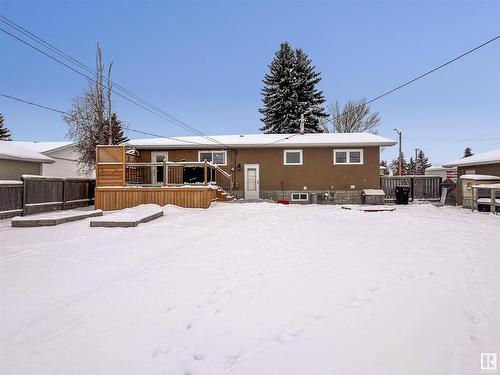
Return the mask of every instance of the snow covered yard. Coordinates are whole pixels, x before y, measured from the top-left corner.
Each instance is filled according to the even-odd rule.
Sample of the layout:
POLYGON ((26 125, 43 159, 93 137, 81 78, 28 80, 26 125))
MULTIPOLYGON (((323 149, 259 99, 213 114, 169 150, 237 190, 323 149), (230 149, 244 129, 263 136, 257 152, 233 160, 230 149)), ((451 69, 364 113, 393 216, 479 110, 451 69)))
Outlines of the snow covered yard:
POLYGON ((500 352, 500 217, 449 207, 439 208, 429 205, 399 206, 395 212, 368 213, 344 210, 337 206, 290 206, 257 203, 251 204, 217 204, 206 210, 167 206, 163 217, 135 228, 90 228, 87 220, 44 228, 11 228, 8 220, 0 221, 1 374, 73 374, 370 374, 480 374, 480 352, 500 352))

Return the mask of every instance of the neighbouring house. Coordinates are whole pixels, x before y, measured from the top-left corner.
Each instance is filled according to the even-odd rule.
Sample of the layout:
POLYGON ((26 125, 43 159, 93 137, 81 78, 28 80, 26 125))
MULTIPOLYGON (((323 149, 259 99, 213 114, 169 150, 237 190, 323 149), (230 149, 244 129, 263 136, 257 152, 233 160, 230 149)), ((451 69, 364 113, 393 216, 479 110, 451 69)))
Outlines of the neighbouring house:
POLYGON ((446 168, 441 165, 434 165, 425 169, 424 175, 440 176, 444 182, 446 180, 451 180, 455 182, 457 181, 457 167, 454 167, 446 168))
MULTIPOLYGON (((314 200, 320 203, 360 203, 363 189, 380 189, 380 148, 395 145, 396 141, 368 133, 317 133, 315 134, 268 134, 228 135, 204 137, 191 137, 138 139, 127 142, 127 156, 134 155, 133 163, 127 165, 123 184, 141 186, 172 184, 174 177, 171 171, 165 174, 163 162, 174 163, 202 162, 207 161, 232 177, 225 188, 238 198, 259 199, 288 200, 293 203, 308 203, 314 200), (143 163, 154 163, 149 171, 139 171, 147 164, 143 163)), ((182 179, 177 178, 177 182, 202 182, 203 171, 183 168, 182 179)))
POLYGON ((82 177, 95 177, 95 172, 88 175, 81 172, 78 163, 78 151, 77 151, 75 142, 64 141, 44 142, 20 141, 12 141, 12 143, 26 149, 42 154, 51 158, 54 162, 50 164, 43 164, 40 175, 46 176, 71 178, 82 177))
POLYGON ((457 167, 457 175, 458 181, 456 198, 457 200, 457 204, 468 208, 470 207, 472 186, 483 183, 493 183, 500 179, 500 149, 490 151, 463 158, 446 163, 442 166, 445 168, 457 167))
POLYGON ((0 141, 0 180, 20 180, 22 175, 42 175, 43 166, 47 165, 54 164, 55 160, 39 152, 21 146, 18 142, 8 141, 0 141))

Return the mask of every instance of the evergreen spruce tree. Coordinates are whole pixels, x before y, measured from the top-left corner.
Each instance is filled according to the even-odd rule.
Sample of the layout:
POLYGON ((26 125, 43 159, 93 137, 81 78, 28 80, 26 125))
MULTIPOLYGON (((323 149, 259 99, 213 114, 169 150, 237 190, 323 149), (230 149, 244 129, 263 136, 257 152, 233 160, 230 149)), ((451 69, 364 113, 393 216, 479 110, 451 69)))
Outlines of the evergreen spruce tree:
POLYGON ((123 127, 121 122, 117 117, 116 113, 113 113, 111 117, 112 129, 112 143, 113 145, 117 145, 128 141, 129 140, 124 134, 123 127))
POLYGON ((0 140, 7 141, 8 141, 12 140, 10 131, 5 127, 4 123, 4 119, 2 114, 0 112, 0 140))
POLYGON ((425 169, 426 169, 431 166, 423 150, 419 150, 417 155, 416 164, 416 174, 421 175, 425 174, 425 169))
MULTIPOLYGON (((304 115, 304 133, 313 133, 324 132, 320 124, 321 119, 329 117, 322 106, 325 101, 323 93, 315 87, 321 81, 320 74, 315 71, 315 67, 311 65, 311 60, 300 48, 295 51, 296 64, 297 82, 298 113, 298 120, 303 113, 304 115)), ((298 129, 292 129, 294 133, 300 131, 300 123, 298 129)))
POLYGON ((393 175, 406 175, 408 170, 408 165, 404 156, 404 153, 402 153, 401 157, 402 163, 401 162, 402 166, 401 172, 400 174, 399 167, 399 157, 391 161, 389 168, 390 168, 393 173, 393 175))
POLYGON ((407 165, 407 169, 406 174, 408 175, 412 175, 417 174, 416 169, 416 163, 415 161, 411 156, 407 165))
POLYGON ((316 89, 315 85, 320 81, 319 73, 315 71, 308 56, 301 50, 294 51, 287 42, 281 44, 280 49, 276 52, 275 57, 269 66, 270 71, 263 79, 264 87, 262 91, 264 107, 258 110, 263 116, 262 120, 264 125, 260 130, 266 133, 298 133, 300 129, 300 121, 301 113, 305 115, 304 132, 323 132, 319 125, 320 119, 328 117, 321 105, 325 102, 322 93, 316 89))
POLYGON ((462 157, 466 158, 464 157, 469 157, 473 155, 472 151, 470 147, 466 147, 464 151, 464 156, 462 157))

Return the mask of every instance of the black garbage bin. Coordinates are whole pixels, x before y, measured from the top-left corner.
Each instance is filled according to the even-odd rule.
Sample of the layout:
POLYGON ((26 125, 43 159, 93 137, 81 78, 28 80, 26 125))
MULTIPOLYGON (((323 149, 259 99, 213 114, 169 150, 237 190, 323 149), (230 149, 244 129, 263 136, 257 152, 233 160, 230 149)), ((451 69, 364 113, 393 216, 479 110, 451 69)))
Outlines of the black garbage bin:
POLYGON ((396 186, 395 191, 396 200, 396 204, 408 204, 409 199, 410 187, 406 186, 396 186))

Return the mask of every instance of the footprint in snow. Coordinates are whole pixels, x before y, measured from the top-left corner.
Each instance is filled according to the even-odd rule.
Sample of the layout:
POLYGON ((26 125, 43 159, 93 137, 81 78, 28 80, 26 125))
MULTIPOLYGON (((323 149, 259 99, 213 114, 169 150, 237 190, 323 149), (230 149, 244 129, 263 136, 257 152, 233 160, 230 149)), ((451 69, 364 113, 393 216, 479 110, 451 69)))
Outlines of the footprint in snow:
POLYGON ((481 313, 477 311, 473 311, 469 310, 464 312, 464 315, 471 323, 478 324, 481 322, 481 313))
POLYGON ((199 353, 194 353, 193 356, 194 359, 198 361, 202 361, 205 357, 203 354, 199 353))

